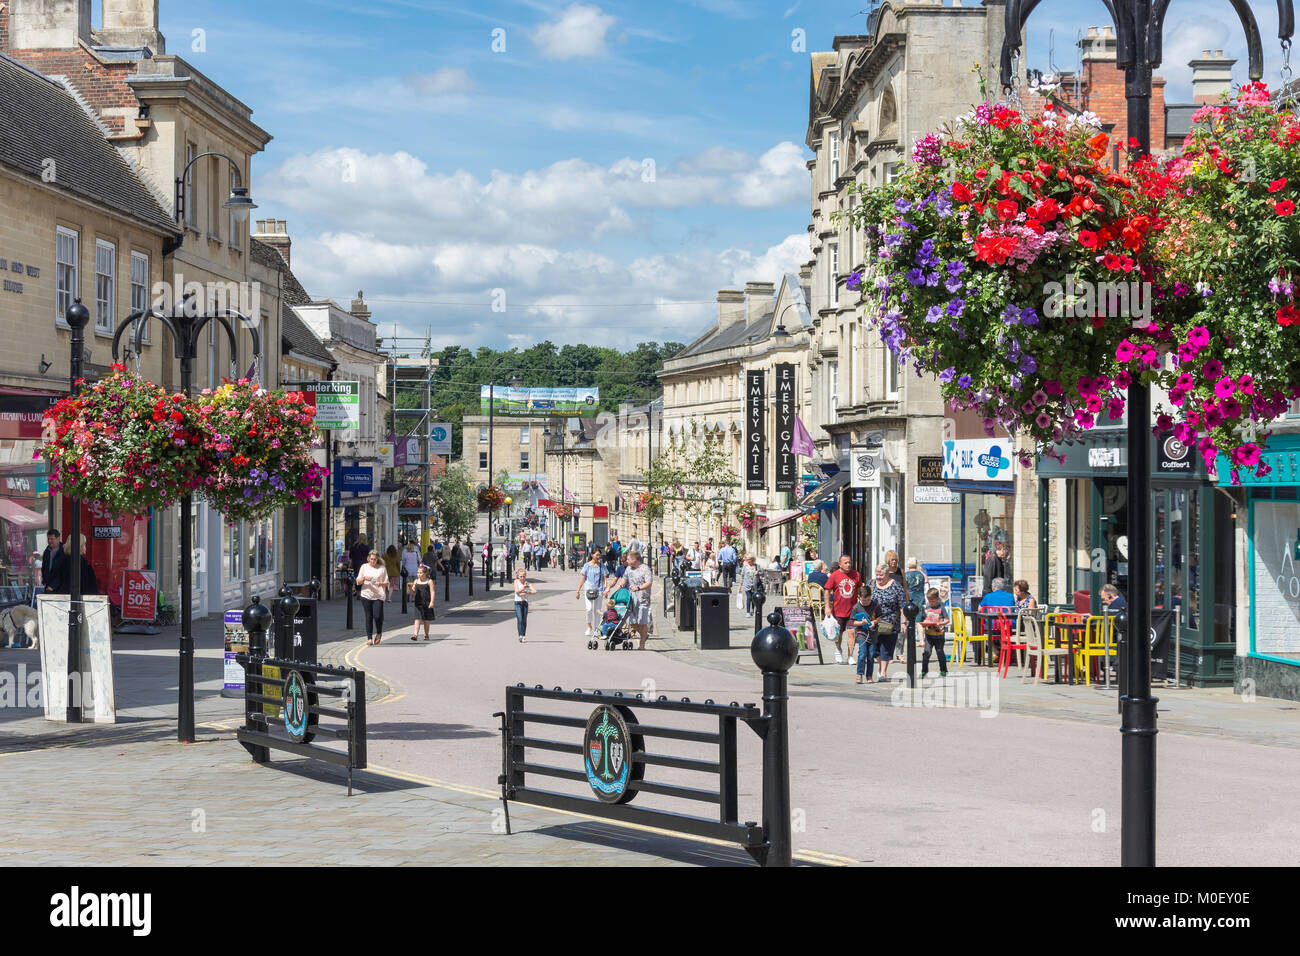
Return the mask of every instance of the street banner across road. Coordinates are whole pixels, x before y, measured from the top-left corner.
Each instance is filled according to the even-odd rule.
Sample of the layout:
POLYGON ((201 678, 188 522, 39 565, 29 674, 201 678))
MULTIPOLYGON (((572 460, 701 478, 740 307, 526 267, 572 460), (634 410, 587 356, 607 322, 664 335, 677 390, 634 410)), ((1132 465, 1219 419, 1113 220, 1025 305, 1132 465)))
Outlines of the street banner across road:
POLYGON ((568 387, 548 388, 512 388, 508 386, 497 386, 493 388, 484 384, 481 388, 481 415, 489 415, 490 409, 495 415, 508 416, 595 416, 599 409, 599 389, 594 387, 588 388, 568 387))

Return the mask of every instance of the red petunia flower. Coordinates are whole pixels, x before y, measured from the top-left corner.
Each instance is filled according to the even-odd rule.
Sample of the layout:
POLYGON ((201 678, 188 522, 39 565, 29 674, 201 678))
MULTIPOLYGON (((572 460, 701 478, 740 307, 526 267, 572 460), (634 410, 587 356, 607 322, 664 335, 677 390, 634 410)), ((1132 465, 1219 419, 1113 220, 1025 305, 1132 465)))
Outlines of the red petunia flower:
POLYGON ((978 237, 974 243, 977 259, 996 265, 1000 265, 1004 263, 1009 255, 1016 250, 1018 243, 1014 237, 1004 236, 996 236, 992 237, 978 237))
POLYGON ((1088 230, 1080 230, 1078 237, 1080 244, 1089 249, 1095 249, 1098 244, 1098 237, 1096 232, 1088 230))
POLYGON ((1270 193, 1278 191, 1286 186, 1287 178, 1283 177, 1269 183, 1268 190, 1270 193))
POLYGON ((997 202, 996 207, 996 213, 998 218, 1003 221, 1013 220, 1018 214, 1019 210, 1018 204, 1013 200, 1005 199, 997 202))
POLYGON ((1294 202, 1290 200, 1284 200, 1276 203, 1275 208, 1276 213, 1280 216, 1286 216, 1292 214, 1295 208, 1294 202))
POLYGON ((1276 319, 1279 325, 1286 327, 1293 325, 1300 324, 1300 312, 1293 306, 1288 305, 1279 308, 1276 313, 1276 319))
POLYGON ((969 188, 964 183, 956 182, 951 186, 951 194, 954 200, 960 203, 967 203, 971 202, 973 198, 973 194, 969 188))

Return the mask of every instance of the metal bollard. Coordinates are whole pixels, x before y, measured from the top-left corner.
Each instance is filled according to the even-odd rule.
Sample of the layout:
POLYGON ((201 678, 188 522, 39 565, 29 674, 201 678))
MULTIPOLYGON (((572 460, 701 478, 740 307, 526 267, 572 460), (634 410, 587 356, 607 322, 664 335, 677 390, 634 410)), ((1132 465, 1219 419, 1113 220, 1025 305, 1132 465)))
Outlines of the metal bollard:
POLYGON ((755 612, 755 635, 759 635, 762 622, 762 611, 766 598, 766 588, 763 580, 760 575, 757 579, 754 594, 753 601, 755 612))
POLYGON ((400 570, 401 584, 401 614, 406 615, 408 612, 408 605, 407 590, 409 573, 404 565, 400 570))
POLYGON ((318 577, 314 577, 310 580, 309 587, 309 592, 311 597, 319 601, 321 596, 322 584, 318 577))
MULTIPOLYGON (((259 681, 254 692, 248 678, 252 675, 259 678, 262 674, 262 660, 267 656, 266 633, 272 618, 271 610, 260 602, 260 598, 255 596, 242 614, 242 624, 248 636, 249 646, 245 671, 245 729, 254 732, 264 733, 268 730, 260 703, 248 703, 250 692, 261 696, 265 691, 259 681)), ((264 763, 269 760, 269 750, 264 747, 251 747, 250 753, 255 762, 264 763)))
POLYGON ((485 594, 490 591, 492 577, 490 567, 491 548, 489 544, 487 551, 483 555, 483 567, 484 589, 485 594))
POLYGON ((780 615, 774 611, 768 618, 770 625, 756 634, 751 645, 751 656, 763 675, 763 713, 767 721, 763 742, 763 825, 768 845, 762 865, 788 867, 792 865, 792 825, 788 733, 788 672, 798 658, 798 644, 792 633, 778 623, 780 615))
POLYGON ((444 581, 444 603, 450 603, 450 562, 446 560, 443 561, 444 581))
POLYGON ((468 587, 467 596, 473 597, 473 563, 472 559, 473 549, 472 542, 467 539, 467 547, 471 556, 470 560, 466 562, 466 573, 468 580, 468 587))
MULTIPOLYGON (((907 619, 906 643, 906 658, 909 688, 916 688, 916 638, 915 623, 921 609, 910 600, 903 608, 903 612, 907 619)), ((942 666, 943 661, 939 661, 942 666)))
POLYGON ((290 587, 286 585, 280 591, 273 614, 278 623, 280 631, 276 641, 276 656, 285 659, 297 659, 294 650, 294 623, 300 603, 290 587))

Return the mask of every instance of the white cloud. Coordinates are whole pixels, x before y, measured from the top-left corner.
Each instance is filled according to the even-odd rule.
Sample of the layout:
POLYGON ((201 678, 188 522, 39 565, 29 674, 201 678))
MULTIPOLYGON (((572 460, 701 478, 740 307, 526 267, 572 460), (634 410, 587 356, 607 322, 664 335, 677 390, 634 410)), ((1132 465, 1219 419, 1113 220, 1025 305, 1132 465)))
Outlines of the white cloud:
POLYGON ((640 340, 692 340, 714 320, 716 289, 741 286, 748 281, 776 282, 808 258, 806 234, 794 234, 758 253, 736 248, 715 252, 703 249, 638 257, 626 262, 604 252, 587 249, 564 250, 536 243, 426 240, 403 245, 360 233, 330 232, 317 237, 294 236, 295 273, 313 295, 343 295, 342 290, 365 288, 377 322, 385 329, 397 322, 402 334, 417 335, 432 327, 435 345, 518 341, 595 342, 626 348, 640 340), (505 289, 506 312, 491 311, 495 289, 505 289))
POLYGON ((606 14, 597 6, 574 3, 567 7, 556 22, 539 24, 535 31, 533 39, 543 57, 563 60, 579 58, 604 56, 607 52, 607 33, 616 21, 614 17, 606 14))
POLYGON ((467 71, 459 67, 444 67, 429 73, 420 73, 408 75, 403 82, 420 94, 438 96, 450 94, 464 94, 473 90, 473 83, 467 71))
POLYGON ((740 151, 714 148, 674 163, 657 163, 653 157, 626 157, 604 166, 577 159, 562 160, 540 169, 516 173, 494 170, 485 180, 461 169, 451 173, 431 172, 423 161, 406 152, 368 154, 352 148, 337 148, 291 157, 259 179, 256 193, 261 203, 395 241, 418 241, 432 232, 463 240, 486 240, 508 235, 515 241, 549 243, 636 231, 640 218, 651 211, 702 206, 769 208, 808 201, 808 175, 801 146, 783 141, 756 158, 740 151))

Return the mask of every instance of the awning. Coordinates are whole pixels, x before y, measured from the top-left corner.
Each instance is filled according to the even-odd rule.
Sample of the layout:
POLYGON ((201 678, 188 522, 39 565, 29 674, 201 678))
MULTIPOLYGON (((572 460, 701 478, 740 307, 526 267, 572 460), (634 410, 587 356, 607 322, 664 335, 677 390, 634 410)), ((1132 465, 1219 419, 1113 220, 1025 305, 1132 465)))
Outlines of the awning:
POLYGON ((947 480, 945 486, 952 491, 965 494, 1014 495, 1014 482, 947 480))
POLYGON ((23 530, 30 530, 36 528, 42 528, 48 526, 48 520, 46 516, 26 508, 9 498, 0 498, 0 519, 14 525, 23 530))
POLYGON ((798 502, 799 510, 805 513, 821 508, 831 508, 836 506, 839 492, 849 483, 849 473, 842 471, 833 475, 824 481, 815 489, 798 502))
POLYGON ((805 513, 798 509, 777 512, 765 519, 760 528, 760 532, 764 532, 772 528, 789 523, 802 517, 805 513))

